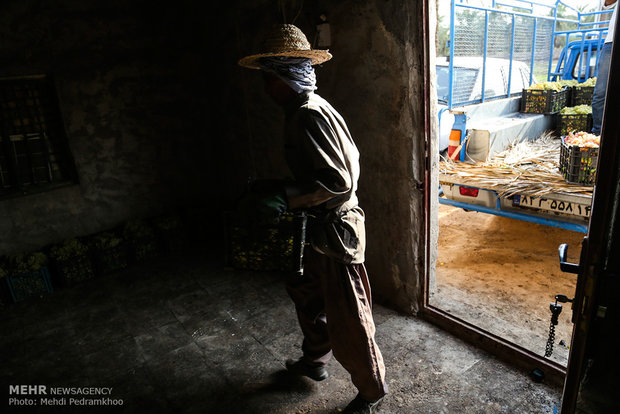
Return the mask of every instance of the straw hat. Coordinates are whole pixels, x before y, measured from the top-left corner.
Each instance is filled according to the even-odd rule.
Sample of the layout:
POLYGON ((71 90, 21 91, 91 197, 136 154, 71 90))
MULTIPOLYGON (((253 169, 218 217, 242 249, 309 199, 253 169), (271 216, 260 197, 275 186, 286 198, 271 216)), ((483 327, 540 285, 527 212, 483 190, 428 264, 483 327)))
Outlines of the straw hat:
POLYGON ((312 65, 320 64, 329 60, 333 56, 326 50, 316 49, 312 49, 304 33, 297 27, 291 24, 280 24, 274 26, 267 36, 261 48, 265 52, 244 57, 238 61, 238 65, 253 69, 261 69, 258 62, 260 58, 278 56, 303 57, 312 59, 312 65))

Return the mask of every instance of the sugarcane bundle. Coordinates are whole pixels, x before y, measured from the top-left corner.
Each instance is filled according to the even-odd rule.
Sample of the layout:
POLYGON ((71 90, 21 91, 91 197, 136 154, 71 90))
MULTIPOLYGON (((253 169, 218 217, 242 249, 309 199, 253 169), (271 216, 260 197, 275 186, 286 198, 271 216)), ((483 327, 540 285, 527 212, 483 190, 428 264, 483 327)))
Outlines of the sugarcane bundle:
POLYGON ((511 144, 507 149, 485 162, 477 162, 473 163, 448 160, 443 160, 439 162, 440 175, 448 175, 460 182, 494 190, 502 197, 509 197, 516 194, 535 196, 541 196, 552 193, 579 194, 592 194, 592 187, 576 185, 567 183, 559 170, 560 140, 554 139, 550 133, 545 133, 538 139, 531 141, 524 141, 511 144))

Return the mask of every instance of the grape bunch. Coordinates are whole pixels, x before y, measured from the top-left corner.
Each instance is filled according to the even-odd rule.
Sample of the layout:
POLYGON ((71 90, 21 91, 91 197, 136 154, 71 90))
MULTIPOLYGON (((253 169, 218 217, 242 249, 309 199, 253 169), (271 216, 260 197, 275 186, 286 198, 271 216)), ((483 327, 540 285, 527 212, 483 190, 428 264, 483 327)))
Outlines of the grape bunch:
POLYGON ((557 82, 561 84, 561 85, 571 87, 577 86, 579 83, 578 81, 573 79, 574 80, 561 80, 557 82))
POLYGON ((561 91, 566 87, 561 82, 553 81, 545 81, 547 82, 543 82, 532 85, 527 89, 532 90, 552 90, 557 92, 561 91))
POLYGON ((566 107, 561 110, 560 113, 564 115, 580 115, 591 114, 592 112, 592 107, 589 105, 578 105, 576 106, 570 107, 566 107))
POLYGON ((558 116, 558 134, 561 136, 567 135, 570 131, 584 131, 589 130, 590 126, 591 113, 592 111, 591 106, 587 105, 577 105, 579 106, 566 107, 561 110, 558 116))
POLYGON ((584 82, 577 85, 574 86, 583 87, 594 87, 596 83, 596 77, 592 77, 594 78, 590 78, 584 82))

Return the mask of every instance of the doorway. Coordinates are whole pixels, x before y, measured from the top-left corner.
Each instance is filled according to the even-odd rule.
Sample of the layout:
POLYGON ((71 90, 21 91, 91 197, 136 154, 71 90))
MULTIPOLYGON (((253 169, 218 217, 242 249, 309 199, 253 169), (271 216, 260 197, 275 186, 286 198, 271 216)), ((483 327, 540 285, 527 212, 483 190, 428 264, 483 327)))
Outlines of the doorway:
MULTIPOLYGON (((569 300, 574 296, 577 283, 575 275, 563 273, 560 269, 558 257, 558 245, 568 243, 568 261, 578 262, 585 233, 474 211, 467 211, 462 208, 441 205, 436 202, 438 182, 436 155, 438 138, 428 146, 430 152, 428 156, 429 180, 427 207, 431 217, 427 219, 428 239, 437 238, 437 245, 429 245, 429 255, 422 312, 426 318, 487 350, 524 368, 541 373, 557 385, 564 381, 573 329, 571 303, 563 303, 557 325, 552 325, 550 304, 555 302, 556 295, 565 295, 569 300)), ((434 68, 429 65, 429 79, 434 68)), ((438 114, 429 111, 431 118, 438 114)))

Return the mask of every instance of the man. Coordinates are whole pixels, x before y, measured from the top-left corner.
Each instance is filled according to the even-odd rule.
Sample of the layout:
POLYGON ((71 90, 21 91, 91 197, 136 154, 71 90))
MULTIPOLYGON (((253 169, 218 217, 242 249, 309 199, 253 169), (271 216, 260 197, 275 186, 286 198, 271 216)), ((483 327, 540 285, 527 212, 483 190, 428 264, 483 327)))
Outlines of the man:
MULTIPOLYGON (((604 44, 600 52, 599 60, 597 70, 597 77, 595 87, 593 94, 592 107, 592 127, 591 132, 599 136, 601 132, 603 114, 606 95, 606 91, 610 65, 612 48, 616 22, 618 7, 614 7, 612 15, 609 21, 608 32, 606 36, 604 44)), ((606 10, 615 4, 617 0, 604 0, 603 9, 606 10)))
POLYGON ((358 205, 356 192, 359 175, 359 153, 343 119, 329 103, 315 93, 316 81, 313 65, 325 62, 333 56, 326 50, 313 50, 302 32, 295 25, 276 25, 265 41, 263 53, 245 57, 238 62, 241 66, 262 70, 266 92, 285 111, 285 147, 287 162, 295 180, 286 183, 260 200, 256 209, 271 218, 285 210, 306 209, 312 217, 309 224, 309 239, 311 247, 304 252, 304 274, 300 277, 293 277, 287 283, 287 290, 295 305, 300 326, 304 337, 302 345, 303 356, 297 361, 287 360, 286 367, 292 373, 320 381, 328 377, 326 366, 333 354, 350 375, 359 393, 345 409, 343 413, 371 413, 387 393, 383 358, 374 338, 375 328, 371 310, 371 295, 369 281, 364 264, 365 244, 364 213, 358 205))

